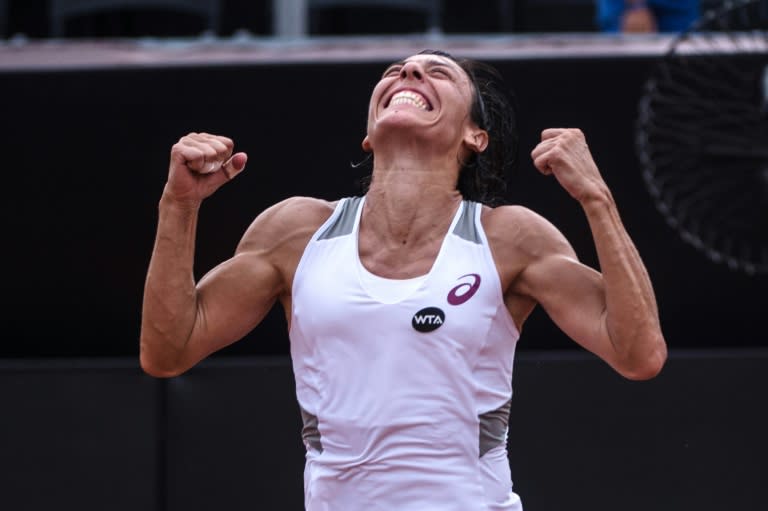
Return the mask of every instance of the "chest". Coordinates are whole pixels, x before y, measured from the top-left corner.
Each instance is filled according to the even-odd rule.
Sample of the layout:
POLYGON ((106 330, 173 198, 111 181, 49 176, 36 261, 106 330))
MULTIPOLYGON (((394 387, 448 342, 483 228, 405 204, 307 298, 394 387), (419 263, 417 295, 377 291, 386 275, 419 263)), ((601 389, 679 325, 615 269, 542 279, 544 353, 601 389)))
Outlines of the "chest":
POLYGON ((409 279, 424 275, 430 272, 440 251, 443 241, 439 239, 417 243, 399 242, 384 243, 379 239, 362 231, 359 236, 358 247, 360 264, 370 272, 381 277, 391 279, 409 279))
POLYGON ((367 353, 385 351, 433 353, 437 350, 467 354, 476 352, 485 340, 483 335, 499 307, 500 292, 495 268, 489 268, 480 246, 470 246, 460 240, 448 240, 422 278, 409 282, 367 275, 352 246, 341 239, 314 245, 302 268, 298 286, 294 288, 293 320, 300 329, 311 332, 324 343, 338 344, 342 350, 364 349, 367 353))

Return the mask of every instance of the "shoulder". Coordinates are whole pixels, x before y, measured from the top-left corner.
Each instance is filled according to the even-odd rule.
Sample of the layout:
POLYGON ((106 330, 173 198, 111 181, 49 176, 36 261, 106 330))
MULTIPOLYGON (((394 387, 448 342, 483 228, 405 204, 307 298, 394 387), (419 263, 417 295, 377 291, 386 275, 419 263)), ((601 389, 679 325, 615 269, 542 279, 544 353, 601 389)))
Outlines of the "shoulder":
POLYGON ((315 232, 333 213, 338 201, 328 201, 311 197, 297 196, 283 200, 266 209, 254 219, 243 236, 238 247, 238 252, 254 250, 275 250, 283 248, 295 248, 299 244, 302 248, 315 232))
POLYGON ((556 267, 566 261, 570 264, 578 261, 574 250, 563 234, 549 221, 539 214, 525 207, 515 206, 484 207, 481 218, 491 252, 498 270, 504 292, 521 292, 523 282, 543 271, 547 273, 547 268, 556 267))
POLYGON ((254 223, 261 222, 267 222, 302 223, 315 221, 321 223, 327 219, 334 210, 339 201, 329 201, 312 197, 300 196, 295 196, 283 200, 275 204, 264 211, 255 219, 254 223))
POLYGON ((492 208, 484 205, 482 213, 482 224, 492 248, 506 253, 512 251, 521 257, 534 258, 550 254, 557 254, 571 256, 576 256, 569 242, 556 226, 539 214, 525 207, 517 205, 509 205, 492 208))

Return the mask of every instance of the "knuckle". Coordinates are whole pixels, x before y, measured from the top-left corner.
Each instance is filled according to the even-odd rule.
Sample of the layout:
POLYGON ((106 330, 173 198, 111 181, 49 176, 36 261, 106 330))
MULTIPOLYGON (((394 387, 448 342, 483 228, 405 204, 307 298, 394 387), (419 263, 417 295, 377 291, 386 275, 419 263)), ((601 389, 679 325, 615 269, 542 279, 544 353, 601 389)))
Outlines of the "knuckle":
POLYGON ((182 144, 189 141, 194 140, 194 138, 196 134, 194 132, 190 132, 185 135, 182 136, 178 139, 177 144, 182 144))
POLYGON ((174 155, 186 155, 189 150, 189 146, 180 141, 172 146, 171 149, 171 154, 174 155))

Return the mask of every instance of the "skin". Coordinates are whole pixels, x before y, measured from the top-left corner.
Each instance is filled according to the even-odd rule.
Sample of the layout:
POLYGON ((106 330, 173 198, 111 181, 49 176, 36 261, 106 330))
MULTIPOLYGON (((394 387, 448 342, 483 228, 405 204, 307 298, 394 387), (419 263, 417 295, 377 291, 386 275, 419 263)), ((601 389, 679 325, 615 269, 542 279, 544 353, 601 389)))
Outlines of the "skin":
MULTIPOLYGON (((261 321, 276 302, 280 302, 291 325, 291 286, 298 261, 311 236, 331 214, 336 204, 302 196, 282 201, 260 214, 246 231, 232 258, 222 262, 196 283, 193 273, 196 220, 202 201, 246 168, 247 155, 234 151, 234 142, 226 137, 194 132, 181 138, 171 149, 168 179, 160 201, 157 234, 145 285, 141 333, 141 365, 147 373, 161 378, 181 374, 212 353, 242 338, 261 321)), ((599 357, 629 379, 648 379, 659 373, 666 359, 666 346, 661 330, 652 286, 639 255, 622 224, 615 203, 591 155, 583 134, 578 129, 545 129, 531 155, 535 168, 552 177, 584 208, 600 262, 601 273, 580 263, 567 239, 549 222, 523 206, 483 208, 482 220, 499 273, 507 307, 520 330, 536 304, 541 305, 557 325, 576 342, 599 357)), ((385 278, 401 279, 424 275, 431 268, 462 197, 455 188, 461 161, 473 152, 484 151, 489 136, 469 118, 473 87, 467 75, 450 59, 432 55, 415 55, 387 69, 371 95, 367 133, 362 148, 374 153, 373 178, 361 217, 359 237, 360 262, 370 271, 385 278), (421 96, 428 107, 391 103, 392 95, 405 89, 421 96)))
POLYGON ((621 31, 625 33, 654 33, 658 31, 655 17, 652 11, 647 7, 643 1, 639 0, 626 0, 626 9, 621 18, 621 31))

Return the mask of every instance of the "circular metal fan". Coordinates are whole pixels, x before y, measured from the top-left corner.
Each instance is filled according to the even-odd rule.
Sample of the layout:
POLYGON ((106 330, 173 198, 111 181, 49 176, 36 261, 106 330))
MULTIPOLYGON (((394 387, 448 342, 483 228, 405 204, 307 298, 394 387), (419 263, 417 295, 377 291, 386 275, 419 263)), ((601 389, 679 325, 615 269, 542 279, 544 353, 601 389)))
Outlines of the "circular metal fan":
POLYGON ((640 103, 636 134, 636 144, 645 183, 659 211, 682 238, 714 261, 749 274, 768 273, 768 0, 742 0, 723 3, 720 7, 706 11, 689 30, 676 36, 647 81, 640 103))

